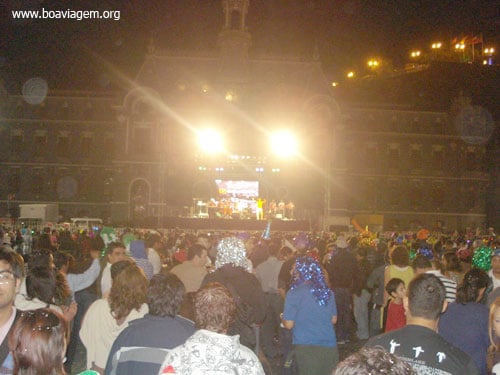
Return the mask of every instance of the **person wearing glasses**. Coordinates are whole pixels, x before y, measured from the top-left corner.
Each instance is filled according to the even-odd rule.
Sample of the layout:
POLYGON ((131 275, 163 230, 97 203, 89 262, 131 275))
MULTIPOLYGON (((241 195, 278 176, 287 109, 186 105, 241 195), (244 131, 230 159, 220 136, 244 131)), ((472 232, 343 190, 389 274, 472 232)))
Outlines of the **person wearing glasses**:
POLYGON ((19 289, 24 272, 24 263, 22 257, 18 254, 4 247, 0 247, 0 373, 5 374, 12 374, 14 365, 13 358, 9 351, 8 340, 8 335, 11 330, 14 323, 18 318, 20 311, 15 308, 14 303, 16 295, 19 289))

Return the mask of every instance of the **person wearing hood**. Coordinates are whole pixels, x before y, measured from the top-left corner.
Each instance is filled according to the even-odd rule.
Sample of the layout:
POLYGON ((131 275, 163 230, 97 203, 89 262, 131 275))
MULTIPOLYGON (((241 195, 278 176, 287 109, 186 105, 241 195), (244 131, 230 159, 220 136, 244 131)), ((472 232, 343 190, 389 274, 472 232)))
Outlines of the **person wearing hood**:
POLYGON ((244 243, 239 239, 235 237, 222 238, 217 247, 217 256, 215 262, 215 271, 206 275, 202 283, 202 287, 213 282, 218 282, 228 288, 235 301, 238 312, 236 319, 231 325, 228 330, 229 335, 239 334, 241 343, 249 348, 254 349, 256 345, 256 338, 254 326, 262 323, 265 317, 267 309, 267 299, 258 280, 252 272, 252 267, 251 263, 246 257, 246 249, 244 243))
POLYGON ((334 326, 337 322, 337 306, 335 296, 329 287, 322 267, 318 261, 306 255, 296 259, 292 274, 292 280, 291 287, 286 296, 282 318, 282 323, 286 329, 292 330, 295 359, 297 364, 299 375, 307 374, 324 375, 330 375, 339 361, 339 353, 337 345, 335 328, 334 326))
POLYGON ((143 270, 148 280, 152 278, 154 274, 154 269, 152 263, 148 259, 146 251, 145 242, 142 240, 135 240, 130 243, 130 252, 131 256, 135 261, 138 266, 143 270))

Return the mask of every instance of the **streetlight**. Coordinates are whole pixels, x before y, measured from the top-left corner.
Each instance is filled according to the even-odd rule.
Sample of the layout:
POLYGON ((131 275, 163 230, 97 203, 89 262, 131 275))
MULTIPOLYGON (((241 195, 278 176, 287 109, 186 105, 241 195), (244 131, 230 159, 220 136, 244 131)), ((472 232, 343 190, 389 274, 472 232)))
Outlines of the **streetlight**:
POLYGON ((422 52, 418 50, 416 51, 412 51, 410 55, 412 58, 416 58, 420 57, 421 53, 422 52))
POLYGON ((465 60, 465 43, 463 42, 459 42, 461 43, 456 43, 454 47, 456 52, 461 52, 462 54, 462 60, 465 60))
POLYGON ((493 54, 495 53, 495 49, 493 47, 489 47, 484 49, 484 55, 488 58, 483 61, 484 66, 485 65, 492 65, 493 63, 493 54))
POLYGON ((442 43, 440 42, 435 42, 431 44, 431 51, 432 49, 431 59, 436 59, 441 53, 442 43))
POLYGON ((380 65, 380 62, 376 59, 370 59, 367 64, 370 68, 375 69, 380 65))
POLYGON ((347 78, 354 78, 355 74, 353 71, 349 71, 347 74, 347 78))
POLYGON ((375 73, 375 72, 380 66, 380 61, 377 59, 373 58, 373 59, 368 60, 367 64, 369 69, 371 70, 374 75, 375 73))

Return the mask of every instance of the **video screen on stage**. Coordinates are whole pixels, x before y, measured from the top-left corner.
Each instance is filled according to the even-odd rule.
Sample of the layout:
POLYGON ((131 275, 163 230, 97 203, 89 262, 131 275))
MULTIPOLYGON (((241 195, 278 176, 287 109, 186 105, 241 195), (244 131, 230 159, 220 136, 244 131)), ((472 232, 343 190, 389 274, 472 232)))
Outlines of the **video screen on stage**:
POLYGON ((231 180, 215 180, 218 190, 219 196, 232 197, 237 197, 242 198, 246 197, 250 198, 259 196, 259 181, 231 180))

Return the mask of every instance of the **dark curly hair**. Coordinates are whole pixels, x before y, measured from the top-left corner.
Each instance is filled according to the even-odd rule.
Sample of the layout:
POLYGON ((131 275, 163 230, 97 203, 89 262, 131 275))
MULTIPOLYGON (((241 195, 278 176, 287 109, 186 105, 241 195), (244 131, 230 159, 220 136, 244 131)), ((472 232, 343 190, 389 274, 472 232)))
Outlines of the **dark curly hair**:
POLYGON ((48 304, 53 304, 56 290, 56 276, 54 270, 46 266, 38 266, 33 268, 29 268, 26 277, 26 285, 27 295, 30 300, 36 298, 48 304))
POLYGON ((150 281, 147 293, 147 302, 149 309, 149 314, 157 316, 164 317, 168 316, 175 317, 181 308, 185 293, 185 287, 179 278, 175 275, 171 273, 161 273, 154 275, 150 281))
POLYGON ((409 265, 410 258, 408 249, 404 246, 396 246, 392 251, 390 255, 391 263, 399 267, 404 267, 409 265))
POLYGON ((478 300, 481 296, 481 290, 483 290, 483 294, 488 285, 489 281, 489 277, 487 273, 481 269, 477 268, 473 268, 465 274, 462 284, 457 288, 456 299, 457 303, 465 304, 469 302, 479 302, 478 300))
POLYGON ((414 369, 406 362, 394 355, 389 353, 382 348, 378 347, 364 347, 348 357, 338 364, 332 375, 380 375, 384 374, 403 375, 417 375, 414 369))
POLYGON ((142 270, 136 265, 132 263, 121 271, 113 280, 108 300, 111 310, 113 316, 116 320, 120 320, 124 318, 134 309, 139 310, 142 304, 146 302, 146 298, 148 285, 148 281, 142 270))

